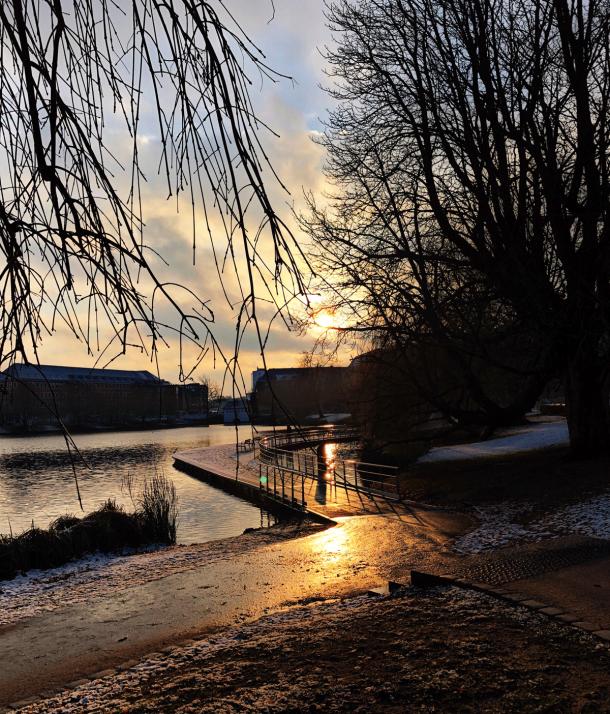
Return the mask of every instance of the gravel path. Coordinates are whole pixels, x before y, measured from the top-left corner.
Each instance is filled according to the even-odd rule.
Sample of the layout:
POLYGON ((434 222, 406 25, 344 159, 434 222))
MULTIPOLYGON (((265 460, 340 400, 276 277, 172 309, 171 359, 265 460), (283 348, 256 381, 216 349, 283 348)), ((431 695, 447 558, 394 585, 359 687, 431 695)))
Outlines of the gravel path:
POLYGON ((291 609, 172 650, 169 654, 151 657, 118 674, 93 681, 20 710, 25 713, 136 712, 341 712, 610 712, 610 654, 608 647, 577 631, 519 607, 504 605, 485 595, 449 588, 428 591, 408 590, 388 599, 361 597, 291 609))

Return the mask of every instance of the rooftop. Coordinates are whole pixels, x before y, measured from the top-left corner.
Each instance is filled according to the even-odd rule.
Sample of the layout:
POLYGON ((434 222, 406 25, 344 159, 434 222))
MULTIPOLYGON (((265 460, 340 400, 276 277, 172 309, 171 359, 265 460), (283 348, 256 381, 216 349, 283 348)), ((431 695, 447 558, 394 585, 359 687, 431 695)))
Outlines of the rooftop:
POLYGON ((54 365, 14 364, 5 370, 4 376, 23 381, 71 382, 139 384, 164 384, 165 382, 147 370, 125 370, 90 368, 54 365))

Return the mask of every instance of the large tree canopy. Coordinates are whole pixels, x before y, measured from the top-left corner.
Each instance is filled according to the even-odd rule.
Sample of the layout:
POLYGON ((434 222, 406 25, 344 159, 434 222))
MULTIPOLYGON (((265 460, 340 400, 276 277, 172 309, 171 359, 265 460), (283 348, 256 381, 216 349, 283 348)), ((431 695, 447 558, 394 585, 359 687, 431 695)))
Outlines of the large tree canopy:
MULTIPOLYGON (((610 284, 609 149, 610 133, 610 2, 604 0, 343 0, 329 4, 329 18, 339 43, 328 55, 337 103, 323 141, 329 152, 328 175, 338 188, 327 209, 315 209, 306 224, 322 250, 322 263, 337 270, 335 288, 355 306, 360 328, 403 330, 410 339, 428 335, 454 360, 466 381, 473 375, 471 358, 495 361, 499 368, 522 376, 517 396, 521 409, 535 399, 546 379, 558 373, 565 377, 571 440, 574 451, 587 454, 609 449, 610 284)), ((471 384, 475 395, 481 384, 471 384)))
POLYGON ((107 0, 10 0, 0 3, 0 293, 3 305, 0 320, 0 366, 16 359, 35 359, 42 335, 63 324, 95 351, 101 328, 110 326, 116 345, 110 356, 135 342, 154 350, 161 326, 154 307, 163 296, 176 311, 168 326, 205 347, 213 316, 207 304, 205 288, 190 300, 195 309, 187 309, 175 285, 162 282, 154 272, 143 228, 141 185, 146 178, 141 161, 141 136, 154 135, 160 148, 159 171, 166 181, 166 196, 184 196, 193 213, 193 236, 209 234, 218 260, 208 268, 210 277, 226 263, 241 286, 236 347, 246 322, 256 319, 256 283, 271 285, 266 299, 284 302, 281 289, 301 290, 289 232, 269 200, 268 177, 275 179, 258 137, 260 128, 248 94, 253 80, 277 78, 221 2, 134 0, 118 3, 107 0), (211 211, 221 228, 211 229, 211 211), (204 213, 198 224, 195 214, 204 213))

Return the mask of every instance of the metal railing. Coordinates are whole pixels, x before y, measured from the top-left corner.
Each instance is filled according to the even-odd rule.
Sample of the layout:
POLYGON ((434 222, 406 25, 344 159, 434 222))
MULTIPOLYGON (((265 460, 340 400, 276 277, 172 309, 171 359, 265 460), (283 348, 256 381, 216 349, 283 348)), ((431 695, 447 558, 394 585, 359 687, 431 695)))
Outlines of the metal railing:
POLYGON ((301 496, 301 503, 305 503, 305 492, 304 479, 324 480, 335 487, 394 500, 400 500, 398 467, 364 462, 352 459, 324 458, 319 451, 320 446, 326 443, 356 441, 359 436, 358 430, 353 427, 340 426, 280 432, 259 438, 257 449, 257 455, 261 468, 266 467, 274 470, 265 474, 261 470, 261 478, 266 478, 263 485, 268 489, 272 487, 270 479, 274 479, 273 483, 281 487, 284 495, 286 479, 293 479, 290 483, 290 498, 294 499, 294 476, 301 477, 301 484, 296 486, 297 496, 301 496))
POLYGON ((259 485, 261 490, 265 491, 268 496, 285 505, 298 510, 305 510, 307 506, 305 491, 305 479, 304 475, 292 471, 288 471, 279 467, 259 462, 259 485))

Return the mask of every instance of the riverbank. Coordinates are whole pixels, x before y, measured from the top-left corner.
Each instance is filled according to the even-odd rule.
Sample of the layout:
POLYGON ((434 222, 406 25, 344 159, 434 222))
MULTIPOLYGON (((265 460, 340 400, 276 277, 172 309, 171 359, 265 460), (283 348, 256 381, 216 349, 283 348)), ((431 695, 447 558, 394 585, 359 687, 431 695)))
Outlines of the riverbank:
MULTIPOLYGON (((77 435, 84 435, 107 434, 129 432, 152 431, 190 428, 191 427, 208 427, 219 423, 205 419, 194 419, 169 423, 160 421, 147 421, 130 424, 108 426, 72 425, 68 428, 70 436, 77 435)), ((5 427, 0 429, 0 437, 20 437, 26 439, 30 437, 42 437, 51 435, 62 435, 66 432, 61 428, 49 426, 41 429, 18 428, 10 429, 5 427)))
MULTIPOLYGON (((405 590, 396 598, 363 598, 361 594, 390 580, 408 584, 410 569, 454 575, 483 583, 518 585, 522 599, 538 597, 550 605, 574 586, 561 582, 560 574, 581 567, 601 581, 576 592, 581 608, 576 619, 587 618, 594 630, 610 631, 610 598, 605 568, 610 542, 577 534, 545 534, 542 541, 501 549, 502 529, 491 534, 486 551, 460 552, 456 545, 485 525, 452 513, 413 508, 376 515, 338 518, 334 528, 308 525, 258 531, 233 539, 136 555, 39 580, 28 578, 0 596, 0 608, 13 613, 0 631, 0 705, 34 696, 43 698, 30 711, 136 711, 405 711, 451 711, 457 708, 480 711, 599 711, 610 691, 607 645, 562 622, 517 605, 453 587, 433 591, 405 590)), ((218 446, 206 456, 229 471, 235 470, 234 449, 218 446)))

